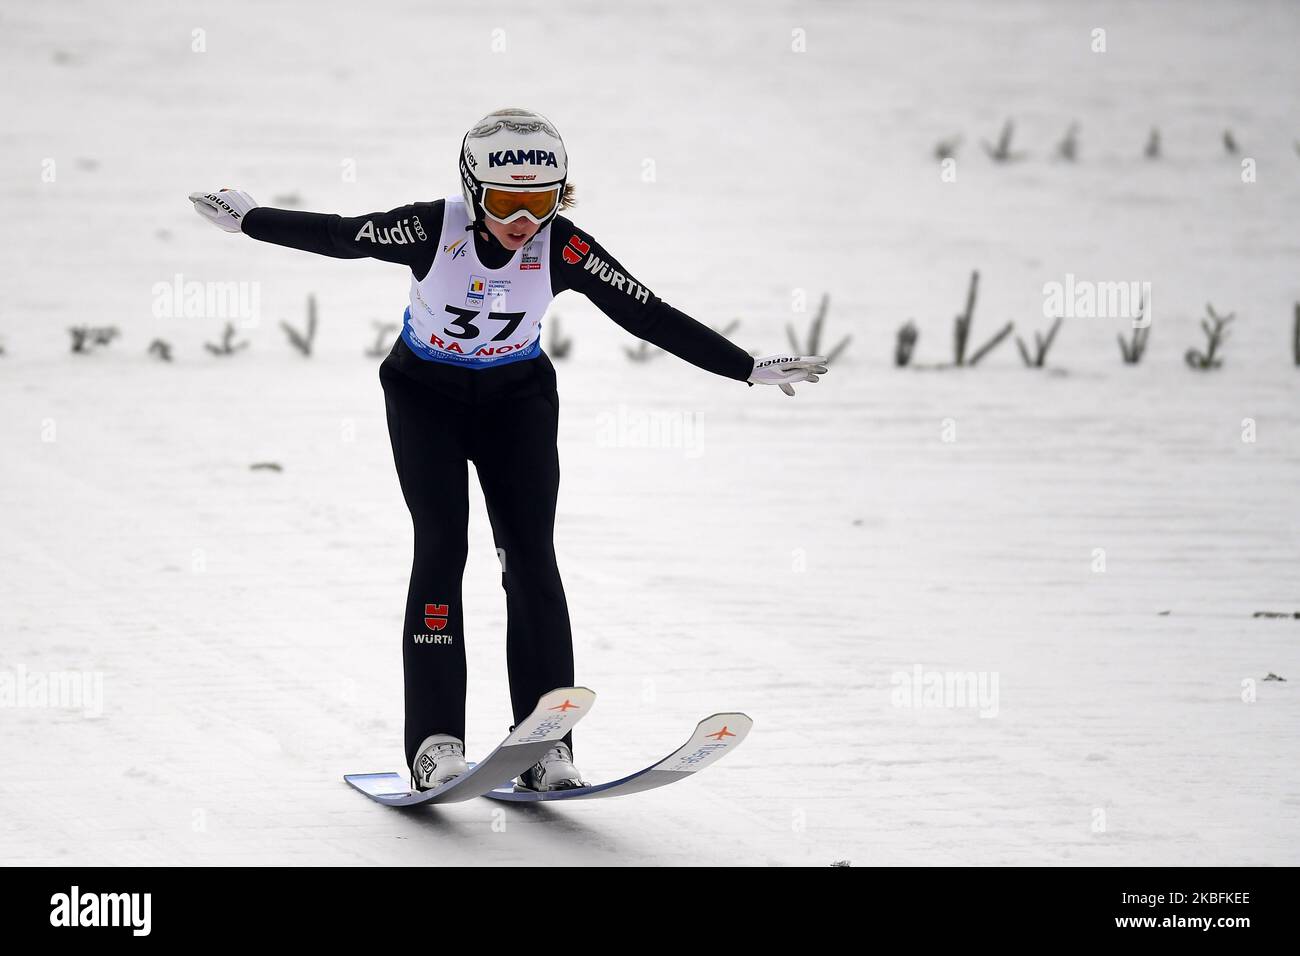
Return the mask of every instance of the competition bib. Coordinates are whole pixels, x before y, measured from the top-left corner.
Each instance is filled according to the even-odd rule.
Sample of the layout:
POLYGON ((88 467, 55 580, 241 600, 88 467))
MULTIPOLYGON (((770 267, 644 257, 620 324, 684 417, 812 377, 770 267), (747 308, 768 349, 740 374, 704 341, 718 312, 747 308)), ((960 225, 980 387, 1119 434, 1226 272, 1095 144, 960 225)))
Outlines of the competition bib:
POLYGON ((421 280, 412 279, 409 305, 404 316, 403 339, 421 359, 477 368, 483 368, 536 357, 540 352, 541 322, 553 298, 547 244, 551 230, 543 229, 503 267, 489 271, 477 258, 463 198, 451 197, 446 200, 439 246, 428 274, 421 280))

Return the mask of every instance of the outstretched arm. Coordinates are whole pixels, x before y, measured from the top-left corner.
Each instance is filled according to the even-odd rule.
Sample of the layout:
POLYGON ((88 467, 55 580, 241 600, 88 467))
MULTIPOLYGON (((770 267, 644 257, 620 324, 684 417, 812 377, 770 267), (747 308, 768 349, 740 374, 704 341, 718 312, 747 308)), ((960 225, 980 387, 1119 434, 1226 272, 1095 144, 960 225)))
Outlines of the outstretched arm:
POLYGON ((566 218, 557 216, 552 226, 551 274, 554 293, 572 288, 583 293, 618 324, 635 335, 703 369, 742 382, 777 385, 787 395, 794 396, 793 382, 817 382, 827 370, 824 356, 776 355, 755 359, 719 333, 667 304, 634 278, 589 235, 575 226, 566 218))
POLYGON ((422 277, 432 262, 441 228, 443 211, 443 201, 405 205, 392 210, 354 217, 289 210, 258 206, 247 194, 237 190, 222 190, 210 193, 193 193, 190 197, 199 213, 227 231, 239 231, 259 240, 331 257, 349 259, 372 258, 406 265, 422 277))
POLYGON ((559 215, 552 224, 551 274, 554 293, 570 289, 583 293, 608 316, 627 331, 701 368, 738 381, 747 381, 753 370, 754 360, 748 353, 717 332, 664 302, 638 281, 603 249, 595 239, 559 215))

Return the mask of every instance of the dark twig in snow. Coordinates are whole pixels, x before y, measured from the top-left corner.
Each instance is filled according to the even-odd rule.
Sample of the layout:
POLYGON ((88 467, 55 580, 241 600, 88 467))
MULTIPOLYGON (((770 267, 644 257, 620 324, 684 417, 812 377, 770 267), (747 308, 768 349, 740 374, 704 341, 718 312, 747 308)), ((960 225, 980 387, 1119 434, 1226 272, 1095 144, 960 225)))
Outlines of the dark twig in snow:
POLYGON ((1139 364, 1146 349, 1150 326, 1142 326, 1134 329, 1132 339, 1126 341, 1122 335, 1117 336, 1124 363, 1134 365, 1139 364))
POLYGON ((634 347, 630 347, 624 346, 624 352, 632 361, 643 362, 663 354, 663 350, 652 346, 648 342, 642 341, 634 347))
POLYGON ((1016 161, 1023 158, 1026 154, 1022 152, 1015 152, 1011 150, 1011 141, 1014 131, 1014 124, 1009 118, 1002 128, 997 145, 992 145, 986 141, 982 141, 982 145, 990 158, 999 163, 1016 161))
POLYGON ((1078 151, 1078 139, 1079 127, 1077 123, 1071 123, 1064 138, 1057 144, 1056 154, 1059 159, 1069 162, 1076 162, 1078 151))
POLYGON ((979 349, 973 354, 968 363, 970 366, 974 366, 983 358, 997 346, 1010 336, 1014 327, 1014 323, 1010 321, 979 349))
MULTIPOLYGON (((1150 330, 1149 320, 1145 324, 1134 327, 1131 340, 1125 340, 1122 334, 1117 336, 1124 363, 1134 365, 1139 364, 1145 351, 1150 330)), ((1146 314, 1145 302, 1140 298, 1138 306, 1138 319, 1144 318, 1146 314)))
POLYGON ((894 358, 896 367, 905 367, 910 363, 919 335, 919 331, 914 321, 909 319, 904 325, 900 326, 897 332, 894 358))
POLYGON ((1013 329, 1013 323, 1009 322, 967 360, 966 355, 978 287, 979 273, 977 269, 972 273, 964 312, 956 317, 954 331, 954 362, 956 366, 974 365, 994 348, 1009 336, 1013 329))
POLYGON ((317 302, 314 294, 309 294, 307 304, 307 319, 305 332, 300 332, 288 323, 283 321, 280 323, 291 343, 305 357, 311 356, 318 325, 317 302))
POLYGON ((573 343, 572 337, 563 336, 559 314, 550 319, 548 335, 548 343, 544 349, 551 357, 557 360, 562 360, 568 357, 571 351, 573 343))
POLYGON ((227 356, 232 355, 246 348, 250 344, 246 341, 235 343, 234 338, 237 333, 233 323, 228 322, 223 331, 221 344, 205 343, 205 348, 214 355, 227 356))
POLYGON ((70 349, 74 353, 87 353, 97 346, 106 346, 120 335, 119 329, 114 326, 99 327, 81 326, 75 326, 68 329, 72 340, 70 349))
POLYGON ((1204 353, 1190 348, 1185 354, 1185 360, 1190 367, 1202 370, 1207 370, 1220 367, 1223 361, 1215 356, 1221 344, 1226 340, 1227 334, 1226 326, 1235 318, 1235 312, 1221 317, 1216 313, 1211 304, 1207 303, 1208 319, 1202 319, 1201 326, 1207 337, 1207 347, 1204 353))
POLYGON ((1040 368, 1044 366, 1047 355, 1063 320, 1061 317, 1057 317, 1046 336, 1034 331, 1035 351, 1032 357, 1024 341, 1017 335, 1016 342, 1021 356, 1026 366, 1040 368))
MULTIPOLYGON (((829 306, 829 295, 824 293, 819 303, 818 311, 811 322, 806 340, 806 347, 800 344, 792 323, 787 323, 786 328, 788 339, 795 354, 810 356, 824 354, 820 351, 821 335, 829 306)), ((851 336, 846 336, 840 340, 832 350, 826 354, 827 365, 841 354, 851 341, 851 336)))
POLYGON ((1158 128, 1153 127, 1150 132, 1144 151, 1145 158, 1152 160, 1161 158, 1161 136, 1158 128))
POLYGON ((372 326, 376 331, 376 337, 374 343, 364 352, 369 358, 381 358, 387 354, 391 348, 390 339, 400 329, 399 325, 372 320, 372 326))
POLYGON ((956 135, 939 141, 934 148, 934 157, 939 160, 954 158, 963 140, 961 133, 956 135))
POLYGON ((1300 302, 1296 302, 1294 309, 1293 340, 1293 357, 1295 365, 1300 366, 1300 302))

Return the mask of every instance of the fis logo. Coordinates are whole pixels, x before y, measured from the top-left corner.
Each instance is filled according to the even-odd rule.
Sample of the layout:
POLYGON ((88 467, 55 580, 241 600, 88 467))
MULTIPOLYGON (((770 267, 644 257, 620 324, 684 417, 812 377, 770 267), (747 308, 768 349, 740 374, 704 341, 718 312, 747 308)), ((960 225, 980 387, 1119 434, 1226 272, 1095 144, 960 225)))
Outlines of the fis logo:
POLYGON ((512 165, 522 165, 545 166, 558 168, 558 162, 554 152, 537 149, 527 150, 501 150, 488 152, 488 168, 512 165))
POLYGON ((397 245, 414 244, 418 241, 427 241, 427 235, 417 215, 385 227, 376 227, 372 220, 367 220, 358 232, 354 240, 357 242, 366 241, 383 245, 393 244, 397 245))
POLYGON ((443 631, 447 624, 449 612, 449 604, 425 604, 425 626, 433 631, 443 631))
POLYGON ((454 260, 465 255, 467 239, 460 239, 450 245, 443 247, 443 254, 449 254, 451 259, 454 260))
POLYGON ((541 252, 540 248, 535 248, 543 245, 539 242, 530 241, 523 249, 521 255, 521 259, 519 267, 521 271, 533 270, 539 270, 541 267, 541 252))

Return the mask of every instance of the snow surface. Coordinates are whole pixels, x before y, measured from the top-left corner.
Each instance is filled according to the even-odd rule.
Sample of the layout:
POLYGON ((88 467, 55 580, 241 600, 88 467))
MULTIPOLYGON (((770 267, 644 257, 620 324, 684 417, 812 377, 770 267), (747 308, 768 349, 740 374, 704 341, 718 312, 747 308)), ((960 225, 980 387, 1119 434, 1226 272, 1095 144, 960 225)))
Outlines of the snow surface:
MULTIPOLYGON (((1253 619, 1253 611, 1300 611, 1300 374, 1289 354, 1297 259, 1300 7, 1288 3, 1044 4, 374 4, 8 3, 0 16, 4 268, 0 273, 0 675, 86 672, 103 678, 102 716, 67 707, 0 707, 0 862, 12 864, 988 864, 1298 864, 1300 620, 1253 619), (715 378, 666 355, 635 365, 621 351, 635 342, 579 297, 553 307, 576 346, 560 372, 562 481, 557 544, 575 631, 579 678, 600 696, 577 736, 579 763, 592 780, 622 775, 676 748, 704 714, 738 708, 756 720, 745 746, 699 777, 659 792, 579 805, 506 808, 484 801, 408 814, 379 808, 342 784, 343 773, 401 766, 400 630, 411 539, 387 444, 371 321, 398 321, 408 282, 400 267, 321 259, 221 234, 191 212, 188 191, 239 184, 264 203, 354 214, 451 193, 462 128, 502 104, 540 108, 565 132, 581 201, 573 216, 664 298, 715 326, 743 318, 732 339, 764 355, 781 350, 800 295, 831 294, 828 340, 854 339, 829 375, 793 398, 715 378), (945 362, 971 268, 982 270, 974 340, 1014 317, 1022 334, 1043 328, 1042 284, 1065 277, 1152 282, 1155 325, 1142 365, 1119 363, 1116 319, 1068 319, 1044 371, 1026 371, 1008 342, 974 371, 893 369, 893 330, 911 316, 921 329, 918 363, 945 362), (259 283, 261 318, 233 359, 206 354, 224 320, 153 318, 154 285, 185 279, 259 283), (997 675, 997 710, 894 707, 891 676, 916 669, 997 675), (1221 370, 1201 375, 1182 364, 1207 302, 1238 315, 1221 370), (610 442, 609 423, 657 414, 692 427, 676 448, 610 442), (307 361, 287 347, 279 320, 301 324, 309 292, 320 300, 319 354, 307 361), (117 324, 123 337, 95 355, 68 355, 66 326, 117 324), (1026 161, 998 167, 977 146, 1010 116, 1026 161), (933 143, 961 131, 957 183, 940 183, 933 143), (1080 163, 1052 163, 1050 149, 1072 120, 1082 124, 1080 163), (1219 142, 1228 126, 1259 169, 1250 185, 1219 142), (1162 128, 1166 159, 1139 158, 1150 126, 1162 128), (155 336, 175 345, 173 365, 146 356, 155 336), (1089 52, 1093 28, 1107 29, 1108 53, 1089 52), (807 53, 790 52, 793 29, 806 30, 807 53)), ((503 597, 481 496, 473 489, 467 604, 470 756, 493 746, 507 730, 503 597)))

